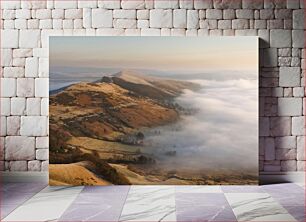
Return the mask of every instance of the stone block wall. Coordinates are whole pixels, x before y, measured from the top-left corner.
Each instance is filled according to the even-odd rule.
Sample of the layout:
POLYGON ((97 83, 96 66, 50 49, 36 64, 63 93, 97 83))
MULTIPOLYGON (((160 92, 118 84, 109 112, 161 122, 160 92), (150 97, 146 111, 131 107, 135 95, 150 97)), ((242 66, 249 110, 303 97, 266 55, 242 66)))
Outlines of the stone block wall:
POLYGON ((305 99, 305 59, 304 40, 305 32, 304 13, 305 9, 304 0, 120 0, 50 0, 46 1, 14 0, 3 0, 1 4, 1 93, 0 170, 13 171, 46 171, 48 167, 48 37, 53 35, 80 36, 110 35, 143 36, 213 36, 256 35, 260 37, 260 98, 259 102, 260 116, 260 133, 259 143, 260 171, 305 171, 305 99))

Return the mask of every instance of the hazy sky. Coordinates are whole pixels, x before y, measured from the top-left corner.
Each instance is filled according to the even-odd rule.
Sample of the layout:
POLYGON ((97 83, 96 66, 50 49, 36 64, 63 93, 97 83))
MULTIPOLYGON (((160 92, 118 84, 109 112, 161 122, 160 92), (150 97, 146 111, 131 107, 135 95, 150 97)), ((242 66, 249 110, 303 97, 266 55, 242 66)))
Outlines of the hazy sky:
POLYGON ((61 37, 50 37, 50 67, 60 66, 116 68, 154 69, 168 71, 182 70, 198 72, 207 69, 248 69, 257 70, 258 62, 258 37, 190 37, 71 37, 63 36, 61 37))

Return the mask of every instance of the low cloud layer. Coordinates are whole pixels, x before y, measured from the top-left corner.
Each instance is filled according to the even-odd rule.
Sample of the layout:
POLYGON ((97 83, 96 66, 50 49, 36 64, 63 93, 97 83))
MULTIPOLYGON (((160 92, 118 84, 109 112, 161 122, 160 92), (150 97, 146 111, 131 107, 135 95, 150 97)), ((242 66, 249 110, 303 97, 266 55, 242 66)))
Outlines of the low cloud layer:
POLYGON ((166 162, 167 167, 175 169, 181 168, 183 169, 212 170, 216 169, 241 170, 253 173, 257 171, 258 159, 258 99, 257 80, 238 79, 236 80, 219 81, 211 80, 191 80, 202 85, 202 89, 196 92, 186 90, 176 101, 184 107, 194 108, 198 111, 192 115, 182 116, 182 120, 178 123, 167 127, 161 127, 156 130, 161 133, 150 133, 146 135, 146 142, 152 144, 152 149, 159 150, 159 153, 164 153, 168 151, 176 151, 175 157, 163 156, 159 157, 166 162))

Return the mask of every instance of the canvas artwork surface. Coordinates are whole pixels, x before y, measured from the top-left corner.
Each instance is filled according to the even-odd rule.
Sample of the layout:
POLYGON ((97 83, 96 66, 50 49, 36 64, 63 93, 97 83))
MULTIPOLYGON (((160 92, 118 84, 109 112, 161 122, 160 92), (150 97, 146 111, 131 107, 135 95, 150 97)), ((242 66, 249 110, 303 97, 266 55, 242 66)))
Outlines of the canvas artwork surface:
POLYGON ((258 184, 258 37, 69 37, 62 37, 50 37, 50 99, 49 103, 50 115, 49 119, 50 149, 49 185, 124 185, 128 184, 155 185, 205 185, 228 184, 258 184))

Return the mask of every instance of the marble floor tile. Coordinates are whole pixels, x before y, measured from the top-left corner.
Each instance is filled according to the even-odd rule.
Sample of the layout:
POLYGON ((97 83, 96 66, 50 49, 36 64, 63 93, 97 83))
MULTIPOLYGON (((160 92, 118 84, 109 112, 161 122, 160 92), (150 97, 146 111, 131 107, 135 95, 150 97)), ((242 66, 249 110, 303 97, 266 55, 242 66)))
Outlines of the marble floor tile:
POLYGON ((192 185, 186 186, 188 185, 180 185, 182 186, 177 186, 175 187, 176 193, 222 193, 221 186, 206 186, 196 185, 192 185))
POLYGON ((1 205, 15 205, 17 206, 23 203, 35 195, 36 194, 19 193, 8 193, 6 192, 1 195, 1 205))
POLYGON ((305 206, 305 193, 285 193, 287 194, 281 193, 270 193, 270 194, 273 198, 275 200, 281 204, 281 205, 285 206, 305 206))
POLYGON ((64 212, 78 195, 82 191, 83 187, 82 186, 78 187, 69 187, 65 186, 50 187, 48 186, 17 208, 11 213, 6 217, 5 217, 3 221, 53 221, 58 219, 64 212))
POLYGON ((76 199, 71 206, 67 209, 63 215, 58 221, 107 221, 109 222, 118 221, 124 204, 127 196, 127 192, 125 193, 106 193, 108 194, 100 193, 95 194, 91 193, 81 193, 76 199))
POLYGON ((176 193, 176 209, 177 221, 180 221, 184 222, 188 221, 228 221, 233 222, 237 220, 225 197, 223 193, 176 193))
POLYGON ((1 193, 32 193, 30 194, 36 193, 40 191, 44 188, 47 187, 47 184, 43 183, 3 183, 2 185, 1 183, 0 189, 1 193))
POLYGON ((225 195, 238 221, 261 221, 259 222, 266 221, 279 221, 277 222, 284 221, 288 222, 291 221, 296 221, 288 212, 267 193, 225 193, 225 195))
POLYGON ((221 186, 222 191, 225 193, 260 193, 265 191, 260 187, 262 186, 253 186, 243 185, 241 186, 231 185, 229 186, 221 186))
POLYGON ((296 184, 292 183, 283 183, 279 184, 276 184, 264 185, 260 187, 266 192, 269 193, 303 193, 304 191, 304 189, 296 184))
POLYGON ((305 206, 283 206, 296 220, 300 222, 304 222, 306 221, 305 212, 305 206))
POLYGON ((124 206, 120 217, 120 221, 165 221, 169 222, 172 221, 176 221, 175 206, 175 186, 131 186, 126 202, 124 206))
POLYGON ((129 190, 130 186, 91 186, 89 187, 85 187, 82 191, 65 212, 59 220, 60 221, 107 221, 109 222, 118 221, 129 190))

